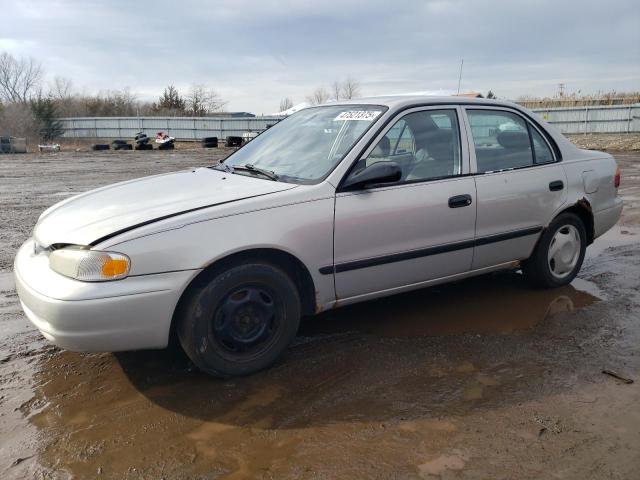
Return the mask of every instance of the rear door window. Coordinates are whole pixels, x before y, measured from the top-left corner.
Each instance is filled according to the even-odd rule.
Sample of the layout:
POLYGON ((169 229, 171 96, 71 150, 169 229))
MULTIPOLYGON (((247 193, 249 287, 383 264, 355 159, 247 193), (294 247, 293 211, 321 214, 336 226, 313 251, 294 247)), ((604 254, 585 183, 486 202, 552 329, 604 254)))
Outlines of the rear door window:
POLYGON ((467 113, 469 120, 475 148, 478 173, 482 173, 530 166, 534 164, 534 159, 529 136, 528 127, 525 121, 519 116, 509 112, 480 109, 476 110, 468 109, 467 113))

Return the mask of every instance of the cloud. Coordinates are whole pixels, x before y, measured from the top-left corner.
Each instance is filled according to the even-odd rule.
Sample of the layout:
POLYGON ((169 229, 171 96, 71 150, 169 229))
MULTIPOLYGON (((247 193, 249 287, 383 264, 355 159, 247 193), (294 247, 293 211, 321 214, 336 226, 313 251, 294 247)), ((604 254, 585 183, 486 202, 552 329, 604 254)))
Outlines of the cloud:
POLYGON ((271 113, 285 95, 299 102, 316 87, 347 76, 360 80, 364 94, 372 94, 456 87, 460 59, 464 58, 463 86, 514 98, 523 94, 552 94, 561 81, 571 90, 640 89, 640 6, 636 0, 620 0, 606 5, 599 1, 567 0, 508 1, 504 0, 370 1, 326 0, 322 2, 225 0, 210 2, 188 0, 173 2, 86 1, 82 2, 33 0, 26 2, 0 0, 4 21, 0 35, 0 49, 41 59, 49 76, 61 75, 73 79, 75 86, 90 91, 129 87, 142 99, 153 99, 169 82, 186 90, 191 83, 204 83, 218 90, 232 109, 271 113))

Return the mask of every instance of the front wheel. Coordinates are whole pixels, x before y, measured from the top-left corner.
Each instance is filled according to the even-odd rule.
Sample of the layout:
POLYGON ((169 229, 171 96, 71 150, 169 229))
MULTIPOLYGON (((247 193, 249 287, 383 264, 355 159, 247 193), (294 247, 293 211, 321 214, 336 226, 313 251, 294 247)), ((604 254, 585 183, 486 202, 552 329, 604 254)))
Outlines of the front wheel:
POLYGON ((259 371, 273 364, 296 336, 301 314, 300 299, 297 289, 288 275, 277 267, 267 263, 253 262, 234 266, 216 276, 207 284, 193 291, 181 307, 177 320, 177 334, 183 349, 197 367, 207 373, 221 377, 245 375, 259 371))
POLYGON ((531 257, 523 263, 522 270, 528 281, 536 286, 547 288, 553 288, 568 284, 575 278, 582 265, 586 249, 586 230, 583 222, 577 215, 570 213, 563 213, 553 220, 540 239, 531 257))

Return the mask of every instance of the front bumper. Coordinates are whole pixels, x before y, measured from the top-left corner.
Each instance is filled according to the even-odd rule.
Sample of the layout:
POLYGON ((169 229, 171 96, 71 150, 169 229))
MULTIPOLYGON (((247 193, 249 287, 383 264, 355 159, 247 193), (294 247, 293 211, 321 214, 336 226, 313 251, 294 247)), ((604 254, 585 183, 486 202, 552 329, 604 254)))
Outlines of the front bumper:
POLYGON ((166 347, 173 313, 181 293, 198 271, 193 270, 131 277, 111 282, 90 283, 77 281, 58 274, 49 268, 47 255, 34 253, 33 240, 28 240, 17 253, 14 265, 15 284, 22 307, 27 317, 48 340, 65 349, 77 351, 118 351, 166 347))

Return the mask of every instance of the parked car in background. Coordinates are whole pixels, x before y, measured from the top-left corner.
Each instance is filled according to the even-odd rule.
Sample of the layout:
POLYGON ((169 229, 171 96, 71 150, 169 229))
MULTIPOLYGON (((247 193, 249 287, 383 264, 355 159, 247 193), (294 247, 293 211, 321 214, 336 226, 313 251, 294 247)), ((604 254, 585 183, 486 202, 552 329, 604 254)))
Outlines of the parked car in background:
POLYGON ((345 305, 502 269, 521 269, 534 286, 552 288, 570 283, 581 267, 586 247, 616 223, 623 207, 617 192, 621 177, 613 158, 605 153, 580 150, 534 114, 512 103, 459 97, 390 97, 355 100, 303 109, 270 128, 217 165, 128 181, 71 197, 43 212, 31 237, 20 249, 15 260, 16 285, 25 313, 45 337, 63 348, 85 351, 110 351, 166 347, 173 331, 191 360, 205 372, 222 376, 249 374, 271 365, 295 338, 301 316, 345 305))

